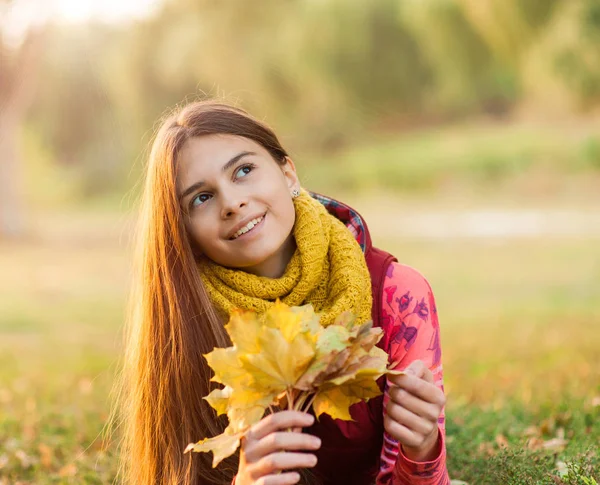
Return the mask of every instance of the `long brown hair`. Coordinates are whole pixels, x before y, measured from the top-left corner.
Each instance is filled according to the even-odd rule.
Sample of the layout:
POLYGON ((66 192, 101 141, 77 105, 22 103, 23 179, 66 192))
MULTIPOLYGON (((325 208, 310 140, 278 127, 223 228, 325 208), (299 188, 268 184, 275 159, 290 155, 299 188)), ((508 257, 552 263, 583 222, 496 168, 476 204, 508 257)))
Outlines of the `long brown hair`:
POLYGON ((226 419, 217 419, 213 409, 201 398, 210 392, 212 372, 202 355, 215 348, 232 345, 221 320, 212 306, 198 274, 194 248, 186 231, 176 191, 176 180, 179 153, 189 138, 215 134, 230 134, 246 137, 262 145, 278 163, 283 164, 287 155, 274 133, 267 125, 240 109, 217 101, 210 100, 189 104, 165 120, 155 137, 147 166, 136 239, 134 277, 126 329, 123 373, 118 385, 118 411, 122 428, 121 466, 120 475, 124 483, 140 485, 193 485, 207 483, 230 483, 238 465, 238 455, 232 457, 216 469, 212 469, 210 454, 189 453, 184 455, 183 450, 188 443, 220 434, 226 426, 226 419))

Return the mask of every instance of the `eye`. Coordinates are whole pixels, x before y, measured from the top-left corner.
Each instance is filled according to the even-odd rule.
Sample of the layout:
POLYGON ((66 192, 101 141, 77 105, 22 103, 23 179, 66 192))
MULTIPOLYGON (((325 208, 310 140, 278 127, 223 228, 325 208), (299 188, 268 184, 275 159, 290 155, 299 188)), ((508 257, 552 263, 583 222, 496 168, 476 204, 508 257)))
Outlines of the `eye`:
POLYGON ((190 208, 193 208, 198 206, 202 204, 207 201, 211 197, 210 194, 201 193, 203 194, 199 194, 190 201, 190 208), (197 203, 195 202, 198 201, 197 203))
POLYGON ((249 174, 250 172, 254 170, 255 166, 252 164, 246 164, 238 169, 235 174, 236 178, 240 178, 245 176, 249 174))

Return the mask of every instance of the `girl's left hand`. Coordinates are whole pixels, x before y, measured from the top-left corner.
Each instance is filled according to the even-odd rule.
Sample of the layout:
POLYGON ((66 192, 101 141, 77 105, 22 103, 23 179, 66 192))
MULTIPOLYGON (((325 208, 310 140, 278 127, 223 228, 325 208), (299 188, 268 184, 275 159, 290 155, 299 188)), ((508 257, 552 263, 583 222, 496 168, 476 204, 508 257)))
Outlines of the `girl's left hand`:
POLYGON ((443 391, 434 384, 432 373, 421 360, 415 360, 407 367, 404 375, 392 375, 388 377, 389 386, 388 390, 389 400, 386 407, 387 413, 384 420, 384 427, 388 434, 398 441, 401 445, 405 455, 413 461, 429 461, 435 459, 438 453, 438 419, 446 402, 443 391))

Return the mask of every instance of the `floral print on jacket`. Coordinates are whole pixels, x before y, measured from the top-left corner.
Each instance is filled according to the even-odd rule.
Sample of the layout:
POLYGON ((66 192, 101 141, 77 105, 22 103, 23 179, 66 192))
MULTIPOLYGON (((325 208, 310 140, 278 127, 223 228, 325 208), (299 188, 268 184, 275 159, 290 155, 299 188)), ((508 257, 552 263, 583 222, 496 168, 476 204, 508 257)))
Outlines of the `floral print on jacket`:
MULTIPOLYGON (((395 368, 404 369, 415 360, 422 360, 432 372, 435 384, 443 391, 443 373, 441 359, 440 333, 436 305, 430 285, 420 273, 408 266, 393 262, 388 268, 384 282, 381 319, 384 330, 384 347, 390 355, 390 362, 396 363, 395 368)), ((439 432, 439 454, 434 460, 427 462, 415 462, 409 459, 403 454, 398 442, 385 432, 380 459, 380 469, 376 481, 376 485, 446 485, 450 483, 446 465, 445 436, 445 415, 443 410, 438 420, 439 432)), ((386 405, 389 400, 386 383, 384 390, 383 414, 386 414, 386 405)))

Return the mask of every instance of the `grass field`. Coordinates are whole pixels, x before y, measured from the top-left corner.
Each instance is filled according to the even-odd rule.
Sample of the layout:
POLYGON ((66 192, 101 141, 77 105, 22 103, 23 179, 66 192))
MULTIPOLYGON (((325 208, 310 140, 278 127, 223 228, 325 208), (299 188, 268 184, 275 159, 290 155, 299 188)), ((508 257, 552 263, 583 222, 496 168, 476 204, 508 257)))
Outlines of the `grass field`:
MULTIPOLYGON (((436 295, 441 324, 446 388, 448 396, 448 448, 451 477, 473 484, 593 483, 590 478, 600 479, 600 459, 597 446, 600 436, 600 253, 597 240, 575 239, 486 241, 457 239, 428 241, 395 238, 381 241, 374 233, 375 243, 395 253, 401 261, 420 270, 430 281, 436 295), (559 470, 572 470, 558 482, 559 470)), ((0 484, 109 484, 115 473, 114 446, 105 449, 101 432, 110 408, 110 387, 120 352, 120 332, 129 272, 127 219, 106 213, 38 213, 33 219, 34 232, 26 243, 0 245, 0 484)))

